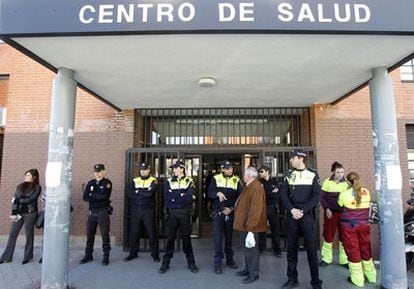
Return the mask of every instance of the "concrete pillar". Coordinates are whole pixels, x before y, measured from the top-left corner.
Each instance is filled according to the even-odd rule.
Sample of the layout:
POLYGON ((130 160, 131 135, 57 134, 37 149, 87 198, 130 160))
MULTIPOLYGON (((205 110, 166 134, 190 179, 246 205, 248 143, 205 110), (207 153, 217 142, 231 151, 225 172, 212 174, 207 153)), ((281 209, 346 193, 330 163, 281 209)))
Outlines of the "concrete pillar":
POLYGON ((374 145, 374 155, 377 199, 378 199, 380 222, 379 226, 380 236, 381 288, 390 289, 407 289, 407 277, 405 259, 404 228, 403 224, 402 187, 402 178, 399 157, 399 148, 397 128, 395 101, 392 82, 385 67, 373 68, 373 77, 369 84, 370 89, 372 118, 374 145))
POLYGON ((68 262, 71 194, 72 190, 72 159, 76 94, 76 90, 77 84, 73 78, 73 71, 65 68, 59 68, 58 73, 53 83, 51 114, 49 136, 48 161, 46 172, 46 203, 45 220, 43 244, 43 257, 42 278, 41 289, 64 289, 68 288, 68 262))

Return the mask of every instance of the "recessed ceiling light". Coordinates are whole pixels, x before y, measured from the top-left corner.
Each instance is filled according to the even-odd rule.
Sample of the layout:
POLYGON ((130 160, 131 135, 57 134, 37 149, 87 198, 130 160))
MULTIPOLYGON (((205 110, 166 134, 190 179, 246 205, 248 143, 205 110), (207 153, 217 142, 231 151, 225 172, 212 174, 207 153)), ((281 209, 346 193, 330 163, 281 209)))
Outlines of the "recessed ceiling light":
POLYGON ((214 78, 210 77, 203 77, 198 80, 198 85, 201 87, 206 88, 210 88, 215 86, 216 84, 216 80, 214 78))

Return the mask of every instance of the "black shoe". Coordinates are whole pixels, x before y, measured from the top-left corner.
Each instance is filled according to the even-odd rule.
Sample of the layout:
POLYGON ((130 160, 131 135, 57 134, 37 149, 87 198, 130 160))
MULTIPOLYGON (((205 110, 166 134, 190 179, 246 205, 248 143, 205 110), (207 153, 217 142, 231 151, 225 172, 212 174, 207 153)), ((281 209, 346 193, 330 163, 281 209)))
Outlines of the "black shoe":
POLYGON ((85 256, 78 262, 81 264, 83 264, 93 261, 93 257, 91 256, 85 256))
POLYGON ((223 273, 222 270, 222 266, 220 265, 215 265, 214 272, 217 274, 222 274, 223 273))
POLYGON ((258 279, 259 279, 259 276, 248 276, 244 279, 243 279, 242 283, 244 284, 248 284, 252 283, 258 279))
POLYGON ((105 266, 107 266, 109 263, 109 257, 104 257, 102 261, 102 265, 105 266))
POLYGON ((30 260, 23 260, 22 263, 23 265, 28 263, 30 260))
POLYGON ((320 267, 325 267, 329 265, 330 264, 324 261, 321 261, 319 264, 320 267))
POLYGON ((263 249, 259 249, 259 253, 262 254, 264 250, 263 249))
POLYGON ((236 272, 236 275, 239 276, 248 276, 249 273, 248 270, 244 269, 244 270, 236 272))
POLYGON ((158 257, 153 257, 153 261, 157 263, 159 263, 160 262, 160 258, 158 257))
POLYGON ((274 254, 274 256, 278 258, 282 258, 283 256, 281 252, 282 251, 275 251, 274 254))
POLYGON ((234 261, 233 259, 228 259, 226 263, 228 267, 230 267, 232 269, 237 269, 238 267, 238 266, 234 261))
POLYGON ((42 263, 42 258, 40 258, 38 262, 41 263, 42 263))
POLYGON ((138 257, 139 256, 134 255, 136 256, 132 255, 128 255, 125 259, 124 257, 124 261, 127 262, 128 262, 138 257))
POLYGON ((298 288, 299 286, 298 282, 296 281, 288 280, 282 287, 282 289, 287 289, 298 288))
POLYGON ((192 264, 188 264, 188 266, 189 270, 193 273, 197 273, 198 271, 198 267, 194 264, 196 263, 190 263, 192 264))
POLYGON ((159 273, 162 274, 166 273, 169 269, 169 265, 164 263, 163 263, 159 270, 159 273))

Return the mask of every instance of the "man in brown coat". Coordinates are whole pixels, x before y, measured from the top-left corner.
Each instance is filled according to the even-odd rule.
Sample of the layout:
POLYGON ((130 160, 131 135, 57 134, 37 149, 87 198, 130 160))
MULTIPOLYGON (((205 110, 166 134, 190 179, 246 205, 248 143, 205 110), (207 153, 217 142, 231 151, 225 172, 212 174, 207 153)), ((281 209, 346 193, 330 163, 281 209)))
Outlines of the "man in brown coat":
POLYGON ((247 167, 244 173, 244 181, 246 185, 240 195, 235 204, 234 229, 241 231, 241 240, 244 248, 245 258, 245 266, 244 270, 237 272, 237 276, 246 276, 242 283, 246 284, 252 283, 259 278, 260 256, 258 245, 258 237, 260 232, 266 232, 266 211, 265 192, 262 185, 257 179, 258 173, 256 169, 252 167, 247 167), (254 247, 248 248, 245 245, 246 237, 253 234, 255 242, 254 247))

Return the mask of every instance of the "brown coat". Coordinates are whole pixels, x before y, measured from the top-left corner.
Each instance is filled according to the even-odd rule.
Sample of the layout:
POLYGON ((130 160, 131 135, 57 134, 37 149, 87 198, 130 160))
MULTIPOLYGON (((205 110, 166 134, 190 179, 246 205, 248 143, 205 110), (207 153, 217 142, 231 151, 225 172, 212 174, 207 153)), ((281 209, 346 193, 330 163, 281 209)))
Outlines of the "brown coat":
POLYGON ((234 229, 241 231, 258 233, 259 232, 265 232, 267 228, 267 217, 266 213, 265 192, 263 187, 258 180, 253 180, 249 185, 245 186, 242 192, 236 202, 235 207, 234 226, 233 224, 234 229))

